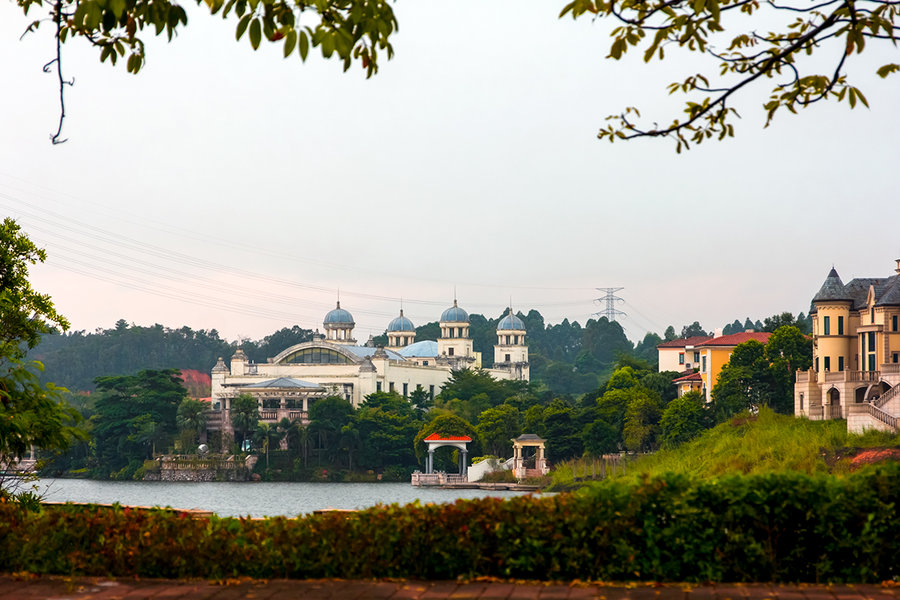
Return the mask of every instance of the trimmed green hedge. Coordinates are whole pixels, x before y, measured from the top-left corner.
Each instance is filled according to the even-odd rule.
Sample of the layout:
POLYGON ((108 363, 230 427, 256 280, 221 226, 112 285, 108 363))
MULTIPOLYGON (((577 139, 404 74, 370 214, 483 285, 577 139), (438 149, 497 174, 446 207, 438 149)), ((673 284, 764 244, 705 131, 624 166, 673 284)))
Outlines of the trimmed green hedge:
POLYGON ((441 579, 480 575, 516 578, 618 580, 872 582, 897 578, 900 573, 900 465, 888 465, 842 478, 787 473, 731 477, 693 482, 681 476, 667 476, 637 484, 607 483, 575 494, 466 501, 445 505, 380 506, 356 513, 315 515, 298 519, 194 519, 182 513, 94 507, 46 507, 39 513, 26 512, 9 503, 0 504, 0 570, 114 576, 227 578, 237 576, 261 578, 368 578, 399 577, 441 579))

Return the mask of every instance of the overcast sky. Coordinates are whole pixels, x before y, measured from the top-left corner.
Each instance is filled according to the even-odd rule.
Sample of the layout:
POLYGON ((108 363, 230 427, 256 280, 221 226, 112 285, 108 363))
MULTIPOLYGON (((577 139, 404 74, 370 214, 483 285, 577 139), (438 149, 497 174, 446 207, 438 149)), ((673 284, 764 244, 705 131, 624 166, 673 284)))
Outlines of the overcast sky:
POLYGON ((637 53, 620 62, 606 60, 609 24, 556 19, 563 2, 511 0, 414 0, 394 4, 401 31, 393 40, 396 56, 368 81, 358 66, 343 74, 337 61, 282 59, 281 45, 252 52, 247 41, 234 42, 234 24, 191 10, 191 23, 170 45, 156 39, 148 47, 148 64, 137 77, 99 62, 97 53, 78 40, 65 46, 64 74, 76 81, 67 91, 66 144, 50 145, 58 114, 56 77, 40 70, 54 52, 49 28, 19 41, 27 22, 13 2, 0 2, 0 208, 48 251, 48 262, 32 270, 35 289, 49 293, 76 329, 110 328, 120 317, 134 324, 217 329, 224 338, 261 337, 282 327, 318 328, 338 296, 357 321, 357 339, 380 333, 402 305, 416 325, 437 319, 456 293, 464 309, 497 317, 511 301, 516 310, 539 309, 548 321, 585 320, 600 309, 598 287, 622 287, 621 321, 631 339, 698 320, 709 330, 739 318, 804 311, 834 263, 843 278, 891 275, 900 252, 900 201, 896 177, 900 131, 900 75, 883 81, 870 73, 895 57, 885 47, 849 63, 872 109, 821 104, 794 116, 781 113, 767 130, 760 105, 768 93, 764 83, 738 103, 737 137, 722 143, 709 142, 678 156, 668 140, 645 140, 612 144, 595 138, 607 115, 636 104, 649 119, 668 123, 679 109, 666 94, 665 85, 699 69, 672 48, 663 64, 646 67, 637 53))

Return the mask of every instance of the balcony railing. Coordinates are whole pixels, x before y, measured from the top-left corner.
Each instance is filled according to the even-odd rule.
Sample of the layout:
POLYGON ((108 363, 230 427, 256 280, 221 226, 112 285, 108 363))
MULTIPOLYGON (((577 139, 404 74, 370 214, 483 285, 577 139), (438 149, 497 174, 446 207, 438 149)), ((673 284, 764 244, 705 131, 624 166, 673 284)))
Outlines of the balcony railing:
POLYGON ((900 385, 897 385, 886 392, 874 400, 873 403, 876 407, 880 409, 884 407, 888 402, 899 395, 900 395, 900 385))
POLYGON ((844 371, 823 371, 818 374, 818 381, 827 383, 834 382, 876 382, 880 381, 881 375, 881 371, 852 371, 846 370, 844 371))

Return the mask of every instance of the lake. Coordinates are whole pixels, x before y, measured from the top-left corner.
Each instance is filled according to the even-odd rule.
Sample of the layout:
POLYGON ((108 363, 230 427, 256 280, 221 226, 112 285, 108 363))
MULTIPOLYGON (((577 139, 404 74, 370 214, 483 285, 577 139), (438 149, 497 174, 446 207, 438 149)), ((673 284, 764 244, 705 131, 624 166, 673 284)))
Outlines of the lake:
POLYGON ((347 509, 361 509, 380 504, 406 504, 418 500, 424 503, 443 503, 452 502, 459 498, 505 497, 522 496, 523 492, 468 489, 446 489, 414 487, 407 483, 335 483, 253 482, 175 483, 128 481, 100 481, 76 479, 41 479, 36 483, 45 500, 53 502, 74 502, 152 506, 169 506, 174 508, 210 510, 221 516, 282 516, 293 517, 326 508, 347 509))

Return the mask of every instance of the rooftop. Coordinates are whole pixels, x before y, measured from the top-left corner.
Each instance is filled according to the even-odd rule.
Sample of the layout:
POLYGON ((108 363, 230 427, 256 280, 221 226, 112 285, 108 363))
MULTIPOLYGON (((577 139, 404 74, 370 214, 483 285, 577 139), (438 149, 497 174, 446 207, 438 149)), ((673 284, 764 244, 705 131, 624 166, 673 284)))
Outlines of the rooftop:
POLYGON ((683 348, 687 346, 697 346, 709 340, 713 339, 713 336, 694 336, 687 338, 681 338, 661 343, 657 345, 657 348, 683 348))
POLYGON ((701 344, 696 345, 700 347, 723 347, 734 346, 749 341, 754 340, 764 344, 767 343, 771 333, 767 332, 740 332, 738 333, 715 337, 701 344))

